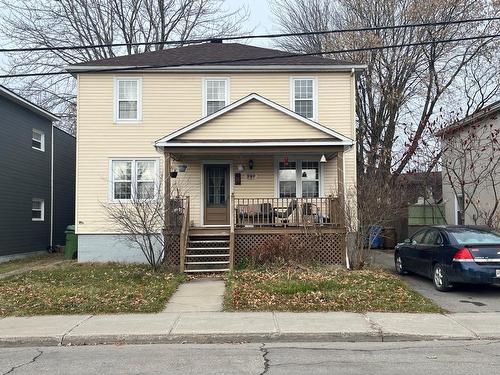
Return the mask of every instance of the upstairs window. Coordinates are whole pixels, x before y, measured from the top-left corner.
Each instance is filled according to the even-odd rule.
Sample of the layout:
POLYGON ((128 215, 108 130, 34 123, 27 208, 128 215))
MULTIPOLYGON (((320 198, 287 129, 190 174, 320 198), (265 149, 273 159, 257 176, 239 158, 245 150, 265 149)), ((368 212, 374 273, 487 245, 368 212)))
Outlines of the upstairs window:
POLYGON ((157 164, 157 160, 112 160, 111 167, 112 184, 111 189, 112 200, 117 201, 126 201, 134 199, 153 199, 155 196, 155 183, 158 172, 157 164))
POLYGON ((32 148, 43 152, 45 149, 45 138, 44 133, 36 129, 32 129, 32 148))
POLYGON ((32 199, 32 221, 44 221, 44 200, 42 199, 34 199, 36 198, 32 199))
POLYGON ((312 78, 292 78, 292 107, 294 111, 298 114, 302 116, 310 119, 314 119, 316 110, 315 95, 315 80, 312 78))
POLYGON ((213 78, 205 80, 205 97, 204 110, 206 116, 210 115, 225 107, 228 103, 229 89, 229 80, 226 78, 213 78))
POLYGON ((115 82, 115 120, 118 122, 139 121, 141 116, 141 80, 138 78, 118 78, 115 82))

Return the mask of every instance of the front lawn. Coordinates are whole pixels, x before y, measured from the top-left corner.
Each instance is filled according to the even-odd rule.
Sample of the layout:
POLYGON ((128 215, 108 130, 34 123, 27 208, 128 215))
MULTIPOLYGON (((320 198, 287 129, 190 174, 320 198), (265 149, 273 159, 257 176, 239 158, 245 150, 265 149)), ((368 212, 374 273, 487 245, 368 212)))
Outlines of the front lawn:
POLYGON ((17 315, 74 314, 81 314, 159 312, 163 309, 167 301, 184 277, 165 271, 154 273, 145 265, 103 264, 84 264, 72 262, 60 264, 49 269, 33 271, 10 277, 0 280, 0 316, 17 315))
POLYGON ((30 268, 50 266, 50 265, 65 260, 61 254, 53 254, 45 253, 41 254, 33 255, 22 258, 0 263, 0 275, 3 274, 16 271, 19 271, 26 268, 30 268))
POLYGON ((410 289, 404 282, 382 270, 369 269, 357 271, 349 271, 343 268, 321 267, 319 268, 285 268, 261 270, 245 270, 233 272, 228 278, 225 300, 225 309, 231 311, 339 311, 362 312, 372 311, 385 312, 444 312, 432 302, 418 293, 410 289))

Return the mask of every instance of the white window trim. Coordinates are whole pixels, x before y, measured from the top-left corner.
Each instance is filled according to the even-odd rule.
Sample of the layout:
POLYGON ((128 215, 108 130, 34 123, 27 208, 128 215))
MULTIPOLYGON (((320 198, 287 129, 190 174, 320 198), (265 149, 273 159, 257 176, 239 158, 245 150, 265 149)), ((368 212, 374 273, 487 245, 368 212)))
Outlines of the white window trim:
POLYGON ((155 177, 154 181, 155 195, 159 197, 159 191, 156 190, 158 186, 159 178, 159 158, 144 157, 140 157, 130 158, 123 157, 119 158, 110 158, 108 163, 109 175, 109 180, 108 199, 109 203, 132 202, 136 195, 137 180, 136 175, 136 161, 151 161, 155 162, 155 177), (114 199, 114 185, 113 162, 115 161, 128 161, 132 162, 131 179, 131 199, 114 199))
POLYGON ((295 109, 295 83, 294 85, 295 80, 303 80, 307 79, 313 81, 313 117, 309 120, 318 121, 318 78, 314 76, 291 76, 290 79, 290 108, 293 112, 297 113, 295 109))
MULTIPOLYGON (((460 209, 458 200, 459 199, 457 195, 455 195, 454 198, 455 207, 454 215, 455 221, 455 225, 459 225, 458 215, 459 207, 460 209)), ((463 220, 463 224, 461 225, 465 225, 465 221, 466 221, 465 217, 465 213, 464 212, 464 217, 462 218, 463 220)), ((464 199, 463 196, 462 199, 464 199)), ((464 202, 465 204, 465 199, 464 202)))
MULTIPOLYGON (((39 133, 37 134, 41 135, 41 148, 34 147, 32 144, 32 149, 42 152, 45 152, 45 134, 44 132, 34 128, 33 127, 32 132, 39 133)), ((32 141, 35 140, 32 134, 32 141)))
MULTIPOLYGON (((45 207, 45 203, 44 199, 34 198, 32 200, 32 204, 33 202, 37 202, 41 203, 41 217, 39 218, 33 218, 32 216, 32 221, 42 222, 44 221, 45 207)), ((33 207, 32 210, 33 212, 33 207)))
MULTIPOLYGON (((324 197, 324 178, 325 174, 324 163, 319 162, 321 155, 313 155, 309 156, 303 156, 297 157, 293 156, 289 156, 289 162, 293 161, 297 163, 296 172, 297 170, 296 189, 296 198, 302 198, 302 161, 318 161, 319 167, 318 174, 319 172, 319 178, 318 197, 324 197)), ((283 160, 283 156, 276 156, 275 159, 274 171, 275 189, 275 197, 279 197, 280 192, 279 189, 279 163, 283 160)))
POLYGON ((137 77, 122 76, 118 77, 114 77, 114 99, 113 108, 114 123, 121 124, 135 124, 142 121, 142 77, 137 77), (137 81, 137 117, 134 119, 119 119, 119 81, 131 81, 133 80, 137 81))
POLYGON ((204 77, 202 83, 202 117, 206 117, 208 112, 207 111, 207 81, 225 81, 225 107, 229 105, 230 101, 230 78, 228 77, 204 77))

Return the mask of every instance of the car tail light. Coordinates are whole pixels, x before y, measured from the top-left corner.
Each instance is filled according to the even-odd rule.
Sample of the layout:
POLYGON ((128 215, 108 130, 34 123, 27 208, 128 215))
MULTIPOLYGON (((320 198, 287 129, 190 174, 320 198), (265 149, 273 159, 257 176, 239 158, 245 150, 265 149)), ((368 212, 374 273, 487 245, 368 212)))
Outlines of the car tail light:
POLYGON ((458 251, 457 251, 453 257, 453 261, 456 262, 470 262, 474 261, 474 259, 468 248, 463 248, 458 251))

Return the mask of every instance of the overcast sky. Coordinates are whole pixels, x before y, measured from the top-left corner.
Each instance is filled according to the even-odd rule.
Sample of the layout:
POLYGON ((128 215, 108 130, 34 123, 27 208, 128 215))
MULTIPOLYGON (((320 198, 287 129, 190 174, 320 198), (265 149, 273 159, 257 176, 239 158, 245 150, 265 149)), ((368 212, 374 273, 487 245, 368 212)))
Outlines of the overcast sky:
MULTIPOLYGON (((254 30, 254 33, 258 34, 269 33, 274 31, 272 24, 272 18, 268 3, 268 1, 274 1, 272 0, 226 0, 226 5, 232 9, 236 9, 242 6, 246 6, 250 12, 250 17, 247 24, 242 27, 243 30, 254 30)), ((246 43, 266 47, 272 47, 272 43, 268 40, 263 39, 259 40, 244 41, 246 43)), ((0 53, 0 69, 5 62, 4 54, 0 53)), ((1 27, 0 29, 0 45, 2 40, 3 35, 1 35, 1 27)), ((0 13, 3 11, 0 7, 0 13)))
MULTIPOLYGON (((269 33, 275 31, 272 24, 272 17, 268 2, 273 0, 227 0, 227 4, 235 8, 242 6, 246 6, 250 12, 250 17, 248 21, 247 29, 251 30, 255 28, 254 33, 257 34, 269 33)), ((263 39, 261 40, 255 40, 249 41, 246 43, 262 46, 271 46, 270 41, 263 39)))

